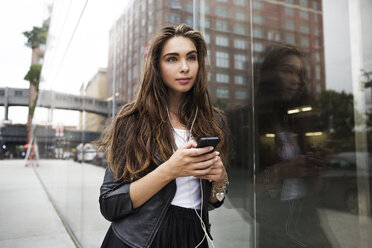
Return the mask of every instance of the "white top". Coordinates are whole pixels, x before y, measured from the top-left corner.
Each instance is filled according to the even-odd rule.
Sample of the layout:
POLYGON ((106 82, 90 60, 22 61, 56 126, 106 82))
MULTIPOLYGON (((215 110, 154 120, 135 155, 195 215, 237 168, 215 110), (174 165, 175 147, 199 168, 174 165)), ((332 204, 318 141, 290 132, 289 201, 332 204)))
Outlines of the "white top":
MULTIPOLYGON (((193 208, 200 209, 201 201, 200 186, 199 179, 192 176, 182 177, 176 178, 177 190, 175 195, 171 203, 173 205, 174 205, 186 208, 193 208)), ((187 138, 189 131, 180 129, 174 129, 174 135, 176 146, 179 147, 187 142, 187 138)))
MULTIPOLYGON (((277 142, 280 142, 278 147, 277 152, 279 156, 282 160, 288 160, 293 159, 300 154, 300 149, 296 140, 293 133, 287 132, 281 132, 277 134, 277 142)), ((281 195, 281 200, 284 201, 292 200, 302 198, 305 194, 305 186, 302 179, 298 178, 290 178, 284 180, 283 183, 281 195)))

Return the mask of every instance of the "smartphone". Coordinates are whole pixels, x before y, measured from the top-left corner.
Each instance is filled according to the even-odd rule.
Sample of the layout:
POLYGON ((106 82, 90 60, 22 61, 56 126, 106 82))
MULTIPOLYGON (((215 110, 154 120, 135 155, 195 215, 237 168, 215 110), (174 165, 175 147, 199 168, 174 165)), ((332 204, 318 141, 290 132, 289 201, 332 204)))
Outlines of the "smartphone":
POLYGON ((218 137, 204 137, 200 138, 197 144, 197 147, 195 148, 201 148, 211 146, 215 148, 212 151, 214 150, 220 141, 220 138, 218 137))

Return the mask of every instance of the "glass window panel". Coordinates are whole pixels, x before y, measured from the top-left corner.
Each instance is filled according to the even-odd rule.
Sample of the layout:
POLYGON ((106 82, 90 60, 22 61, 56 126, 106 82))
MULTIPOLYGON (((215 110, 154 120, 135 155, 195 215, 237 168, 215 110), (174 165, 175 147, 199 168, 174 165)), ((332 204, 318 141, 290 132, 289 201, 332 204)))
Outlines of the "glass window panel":
POLYGON ((256 1, 254 0, 252 3, 253 9, 262 9, 263 7, 263 3, 260 1, 256 1))
POLYGON ((228 17, 228 10, 226 8, 220 7, 216 7, 216 16, 222 17, 226 17, 224 18, 228 17))
POLYGON ((295 29, 295 23, 292 21, 286 21, 285 23, 285 27, 287 30, 294 31, 295 29))
POLYGON ((236 39, 235 41, 234 39, 234 47, 238 49, 246 49, 247 47, 247 41, 245 40, 240 39, 236 39))
POLYGON ((234 68, 237 69, 244 70, 246 67, 246 63, 247 59, 245 55, 239 54, 235 54, 234 57, 234 68))
POLYGON ((236 90, 235 93, 235 98, 238 99, 242 100, 247 99, 247 91, 243 90, 236 90))
POLYGON ((243 85, 247 84, 247 81, 245 76, 241 75, 235 75, 234 78, 235 84, 239 85, 243 85))
POLYGON ((301 11, 303 10, 299 11, 300 17, 304 19, 309 19, 309 13, 305 11, 301 11))
POLYGON ((285 7, 285 14, 288 16, 294 16, 294 9, 289 7, 285 7))
POLYGON ((310 45, 310 41, 308 37, 301 37, 301 45, 307 47, 311 46, 310 45))
POLYGON ((244 25, 239 24, 235 24, 234 27, 234 33, 244 35, 246 34, 246 29, 244 25))
POLYGON ((228 68, 229 66, 229 53, 225 52, 223 52, 217 51, 216 54, 216 65, 217 67, 228 68))
POLYGON ((308 0, 299 0, 300 5, 304 7, 308 7, 308 0))
POLYGON ((309 26, 305 24, 301 24, 300 29, 302 33, 309 34, 310 33, 309 28, 309 26))
POLYGON ((285 39, 286 43, 288 43, 295 44, 296 42, 295 35, 293 34, 285 34, 285 39))
POLYGON ((242 6, 246 6, 246 0, 234 0, 235 5, 242 6))
POLYGON ((218 98, 225 99, 229 98, 229 89, 227 88, 223 88, 219 87, 216 89, 217 97, 218 98))
POLYGON ((227 37, 218 35, 216 37, 216 45, 223 46, 227 46, 229 45, 229 41, 227 37))
POLYGON ((224 31, 224 32, 228 31, 228 23, 224 21, 216 21, 216 30, 220 31, 224 31))
POLYGON ((240 11, 236 11, 235 14, 235 19, 240 21, 244 21, 246 20, 246 16, 245 12, 240 11))
POLYGON ((216 73, 216 81, 220 83, 229 83, 229 74, 223 73, 216 73))
POLYGON ((263 23, 263 19, 261 15, 255 14, 253 16, 253 23, 258 24, 262 24, 263 23))
POLYGON ((253 37, 258 38, 262 38, 264 37, 262 29, 258 28, 253 28, 252 33, 253 31, 253 37))

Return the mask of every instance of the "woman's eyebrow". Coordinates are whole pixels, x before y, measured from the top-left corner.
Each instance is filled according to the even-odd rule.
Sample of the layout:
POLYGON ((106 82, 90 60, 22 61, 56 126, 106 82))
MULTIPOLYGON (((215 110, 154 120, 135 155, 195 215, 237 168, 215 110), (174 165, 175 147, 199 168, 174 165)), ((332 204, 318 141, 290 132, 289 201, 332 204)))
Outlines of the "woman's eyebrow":
MULTIPOLYGON (((170 56, 179 56, 179 53, 175 52, 170 52, 172 53, 168 53, 163 56, 163 57, 170 56)), ((195 50, 191 50, 193 51, 189 51, 186 55, 191 55, 189 54, 197 53, 197 51, 195 50)))

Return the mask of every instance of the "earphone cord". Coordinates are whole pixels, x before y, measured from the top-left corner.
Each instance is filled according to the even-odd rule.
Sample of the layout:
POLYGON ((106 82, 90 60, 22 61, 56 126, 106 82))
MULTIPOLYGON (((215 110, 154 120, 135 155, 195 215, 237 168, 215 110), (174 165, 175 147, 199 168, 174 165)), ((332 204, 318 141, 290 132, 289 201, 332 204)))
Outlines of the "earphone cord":
MULTIPOLYGON (((202 219, 203 213, 203 196, 202 179, 199 179, 199 183, 201 192, 201 205, 200 216, 198 213, 194 203, 194 210, 198 218, 199 218, 201 227, 204 233, 203 239, 200 242, 195 248, 197 248, 204 242, 205 238, 211 243, 213 248, 215 248, 214 244, 212 240, 209 236, 204 222, 202 219)), ((192 130, 198 113, 198 108, 197 106, 195 115, 190 128, 190 138, 192 134, 192 130)), ((170 122, 170 117, 168 108, 166 105, 166 108, 169 120, 170 122)), ((190 184, 188 184, 188 187, 190 187, 190 184)), ((191 192, 190 190, 189 188, 189 192, 191 192)))

